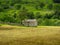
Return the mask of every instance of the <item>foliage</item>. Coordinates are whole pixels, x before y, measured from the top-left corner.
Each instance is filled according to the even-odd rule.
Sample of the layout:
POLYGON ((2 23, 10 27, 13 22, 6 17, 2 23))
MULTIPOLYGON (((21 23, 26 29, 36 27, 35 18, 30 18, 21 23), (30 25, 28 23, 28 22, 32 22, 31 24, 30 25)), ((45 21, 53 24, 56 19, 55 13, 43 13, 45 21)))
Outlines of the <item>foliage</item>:
POLYGON ((52 0, 56 3, 60 3, 60 0, 52 0))
POLYGON ((26 0, 28 1, 24 0, 1 0, 0 3, 0 21, 3 22, 17 23, 22 23, 22 20, 27 19, 37 19, 39 25, 52 25, 56 25, 56 26, 60 24, 59 19, 60 21, 60 4, 57 3, 57 4, 52 1, 54 0, 26 0), (55 23, 55 21, 51 21, 57 19, 56 24, 55 23), (48 23, 49 23, 50 24, 48 24, 48 23), (53 23, 54 23, 55 24, 53 24, 53 23))

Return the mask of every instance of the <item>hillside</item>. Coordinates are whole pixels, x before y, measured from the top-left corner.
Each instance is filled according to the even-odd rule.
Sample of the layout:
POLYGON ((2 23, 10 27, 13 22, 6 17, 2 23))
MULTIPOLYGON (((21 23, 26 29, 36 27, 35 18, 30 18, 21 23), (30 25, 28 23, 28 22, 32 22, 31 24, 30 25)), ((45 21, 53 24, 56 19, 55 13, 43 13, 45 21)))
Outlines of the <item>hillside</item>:
POLYGON ((27 19, 32 19, 30 18, 35 19, 37 19, 39 25, 55 25, 55 26, 58 25, 56 26, 60 25, 60 15, 59 17, 60 13, 60 4, 57 3, 57 4, 52 1, 54 0, 1 0, 0 3, 0 22, 4 22, 8 23, 6 22, 13 23, 21 23, 22 20, 27 19), (51 23, 47 24, 46 23, 50 22, 51 23), (47 22, 45 21, 48 20, 47 22), (44 23, 45 23, 46 24, 44 24, 44 23), (53 24, 53 23, 54 23, 55 24, 53 24))

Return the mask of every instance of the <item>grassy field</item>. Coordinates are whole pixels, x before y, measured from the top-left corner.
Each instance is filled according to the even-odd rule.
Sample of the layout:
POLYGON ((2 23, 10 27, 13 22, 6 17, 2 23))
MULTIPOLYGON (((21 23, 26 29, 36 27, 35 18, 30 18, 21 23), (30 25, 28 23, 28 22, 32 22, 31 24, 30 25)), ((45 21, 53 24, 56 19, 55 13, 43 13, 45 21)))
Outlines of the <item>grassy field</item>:
POLYGON ((0 45, 60 45, 60 27, 54 26, 45 26, 31 27, 26 27, 16 26, 4 25, 5 26, 0 26, 0 45))

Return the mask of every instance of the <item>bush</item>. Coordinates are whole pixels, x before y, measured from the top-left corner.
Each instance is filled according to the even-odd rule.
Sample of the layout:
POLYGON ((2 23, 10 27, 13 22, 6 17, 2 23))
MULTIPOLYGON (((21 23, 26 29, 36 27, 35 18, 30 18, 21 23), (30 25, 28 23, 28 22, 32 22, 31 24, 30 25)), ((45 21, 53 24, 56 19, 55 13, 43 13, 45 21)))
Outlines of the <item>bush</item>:
POLYGON ((60 20, 58 20, 55 22, 55 26, 60 26, 60 20))
POLYGON ((41 23, 45 26, 50 26, 51 24, 50 19, 46 19, 41 23))
POLYGON ((38 25, 44 25, 42 24, 44 20, 40 18, 36 20, 38 21, 38 25))
POLYGON ((56 19, 40 19, 42 18, 38 19, 38 25, 49 26, 60 26, 60 20, 56 19))

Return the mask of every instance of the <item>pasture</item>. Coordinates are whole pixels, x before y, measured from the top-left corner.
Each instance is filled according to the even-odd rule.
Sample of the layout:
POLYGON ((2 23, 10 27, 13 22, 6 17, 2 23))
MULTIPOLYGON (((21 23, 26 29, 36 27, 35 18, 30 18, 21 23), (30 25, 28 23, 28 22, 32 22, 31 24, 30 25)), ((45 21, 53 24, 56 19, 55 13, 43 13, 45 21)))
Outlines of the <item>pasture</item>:
POLYGON ((43 26, 33 27, 29 27, 17 26, 3 25, 4 26, 0 26, 0 45, 60 45, 60 27, 56 26, 43 26))

